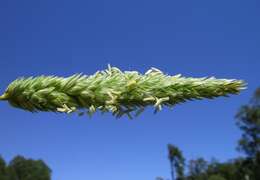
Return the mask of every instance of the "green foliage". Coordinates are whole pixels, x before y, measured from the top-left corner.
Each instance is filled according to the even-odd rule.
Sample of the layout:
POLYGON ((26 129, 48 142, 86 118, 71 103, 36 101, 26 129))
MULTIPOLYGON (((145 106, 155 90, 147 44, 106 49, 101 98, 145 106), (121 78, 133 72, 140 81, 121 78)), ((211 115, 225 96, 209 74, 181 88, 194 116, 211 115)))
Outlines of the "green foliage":
POLYGON ((224 178, 220 175, 213 175, 211 176, 210 176, 208 180, 227 180, 224 178))
MULTIPOLYGON (((41 111, 49 111, 70 113, 79 110, 86 109, 88 114, 91 114, 98 110, 105 112, 112 112, 115 116, 120 117, 125 114, 130 116, 130 112, 135 112, 136 115, 140 114, 146 106, 154 106, 156 111, 161 110, 162 106, 167 106, 171 107, 178 103, 182 103, 188 100, 208 98, 212 99, 219 96, 226 96, 239 93, 241 89, 245 88, 245 82, 238 80, 233 80, 209 78, 185 78, 180 75, 171 76, 164 74, 158 69, 152 68, 143 75, 135 71, 130 71, 122 72, 117 67, 110 67, 106 70, 97 72, 93 75, 89 76, 78 74, 65 78, 54 76, 46 76, 23 78, 18 79, 11 83, 4 94, 0 96, 0 100, 8 100, 12 106, 24 109, 32 112, 41 111)), ((84 111, 79 113, 84 113, 84 111)))
POLYGON ((184 172, 185 160, 183 156, 181 150, 180 152, 179 148, 171 144, 168 144, 168 157, 170 162, 171 168, 172 179, 174 180, 175 178, 174 174, 176 173, 177 177, 176 179, 178 180, 182 180, 184 176, 184 172))
POLYGON ((21 156, 17 156, 10 162, 9 167, 15 170, 18 179, 25 180, 49 180, 51 179, 50 175, 51 171, 48 167, 43 161, 39 160, 25 159, 25 158, 21 156))
POLYGON ((8 174, 5 160, 0 156, 0 180, 10 180, 8 178, 8 174))
POLYGON ((242 106, 240 110, 237 114, 237 123, 238 127, 242 130, 242 136, 239 141, 238 148, 239 150, 243 152, 247 155, 247 159, 242 163, 243 167, 242 171, 246 172, 246 173, 250 179, 256 180, 260 179, 260 89, 259 87, 256 91, 249 104, 247 105, 242 106))
POLYGON ((241 179, 240 177, 244 175, 240 175, 240 174, 239 170, 241 166, 237 163, 235 161, 231 161, 229 162, 221 163, 215 162, 215 164, 213 163, 209 168, 207 172, 210 175, 216 175, 216 174, 220 175, 226 179, 230 180, 234 180, 241 179))
POLYGON ((188 166, 189 174, 189 178, 187 179, 192 180, 207 180, 206 172, 208 167, 208 165, 207 161, 202 158, 197 158, 199 159, 191 160, 189 162, 188 166))
POLYGON ((242 106, 236 117, 237 117, 238 121, 237 122, 238 127, 241 129, 243 133, 241 138, 239 142, 238 149, 244 152, 249 156, 251 157, 255 157, 257 153, 260 153, 260 88, 258 89, 257 89, 250 103, 247 105, 242 106))
POLYGON ((37 160, 27 159, 21 156, 17 156, 7 165, 5 162, 1 157, 0 160, 0 180, 51 180, 51 171, 47 165, 41 160, 37 160))

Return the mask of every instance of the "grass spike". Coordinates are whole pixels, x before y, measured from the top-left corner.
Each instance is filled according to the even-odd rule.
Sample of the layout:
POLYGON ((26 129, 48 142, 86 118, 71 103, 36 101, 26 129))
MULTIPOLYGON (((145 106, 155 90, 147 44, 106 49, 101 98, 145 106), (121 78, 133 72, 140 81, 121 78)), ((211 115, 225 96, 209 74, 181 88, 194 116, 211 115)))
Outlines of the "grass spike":
POLYGON ((165 74, 160 70, 156 68, 152 68, 142 75, 136 71, 127 71, 123 72, 119 69, 108 65, 108 69, 102 71, 98 71, 93 75, 88 76, 80 74, 76 74, 66 78, 54 76, 22 77, 10 83, 3 95, 0 96, 0 100, 8 101, 12 106, 33 112, 42 111, 49 111, 65 113, 71 113, 76 111, 82 116, 82 110, 91 115, 98 110, 102 112, 110 112, 117 117, 124 115, 131 117, 133 111, 138 115, 148 106, 155 106, 155 113, 166 106, 170 107, 191 100, 207 98, 212 99, 221 96, 227 96, 231 94, 237 94, 242 90, 246 88, 245 82, 241 80, 229 79, 216 79, 215 77, 193 78, 186 78, 179 74, 172 76, 165 74))

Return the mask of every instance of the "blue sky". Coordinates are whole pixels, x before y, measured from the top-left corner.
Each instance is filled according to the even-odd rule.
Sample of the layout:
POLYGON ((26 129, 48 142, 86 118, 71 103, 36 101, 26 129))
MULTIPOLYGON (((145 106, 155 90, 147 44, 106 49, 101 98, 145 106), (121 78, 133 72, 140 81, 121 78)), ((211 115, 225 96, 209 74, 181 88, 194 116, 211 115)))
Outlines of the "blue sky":
POLYGON ((98 70, 105 69, 108 63, 125 70, 136 70, 144 72, 151 67, 156 67, 169 74, 175 74, 180 73, 186 76, 215 76, 219 78, 231 78, 244 79, 248 84, 248 88, 239 95, 213 100, 196 101, 177 106, 174 110, 165 109, 155 116, 149 108, 139 117, 133 120, 125 118, 116 119, 109 114, 104 115, 96 114, 93 118, 47 113, 32 114, 21 110, 12 108, 5 102, 0 102, 0 154, 8 161, 18 154, 37 159, 41 158, 53 169, 53 180, 84 180, 88 179, 95 180, 104 179, 123 180, 131 180, 135 179, 150 180, 157 176, 170 177, 166 145, 172 143, 178 146, 183 152, 187 159, 196 158, 202 156, 208 159, 214 157, 222 161, 242 155, 235 150, 236 143, 241 133, 235 125, 234 116, 241 105, 247 103, 253 92, 260 84, 259 80, 260 54, 260 2, 255 0, 247 1, 238 0, 224 1, 184 1, 164 0, 160 1, 144 0, 121 1, 117 0, 103 1, 68 0, 58 1, 13 1, 0 2, 0 82, 0 92, 3 92, 10 82, 20 76, 54 75, 67 76, 77 73, 91 74, 98 70))

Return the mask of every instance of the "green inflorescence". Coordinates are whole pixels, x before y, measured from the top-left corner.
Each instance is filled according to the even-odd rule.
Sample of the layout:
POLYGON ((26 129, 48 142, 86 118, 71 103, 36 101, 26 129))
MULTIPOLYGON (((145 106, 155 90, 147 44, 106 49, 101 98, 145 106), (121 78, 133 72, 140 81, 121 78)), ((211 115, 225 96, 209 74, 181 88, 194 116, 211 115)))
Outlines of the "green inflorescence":
POLYGON ((156 68, 152 68, 143 75, 135 71, 127 71, 123 72, 117 68, 109 66, 107 70, 97 72, 93 75, 87 76, 88 75, 77 74, 66 78, 54 76, 44 76, 24 78, 19 78, 11 83, 4 94, 0 96, 0 100, 8 100, 11 105, 15 107, 24 109, 32 112, 43 111, 47 111, 71 113, 76 111, 81 115, 86 112, 91 115, 98 110, 105 112, 112 112, 116 117, 120 117, 125 114, 131 117, 131 114, 139 115, 145 107, 151 105, 155 107, 155 111, 161 110, 163 106, 167 106, 171 107, 177 104, 182 103, 188 100, 208 98, 212 98, 220 96, 227 96, 230 94, 236 94, 245 88, 245 83, 240 80, 233 80, 209 78, 186 78, 179 75, 171 76, 164 74, 156 68))

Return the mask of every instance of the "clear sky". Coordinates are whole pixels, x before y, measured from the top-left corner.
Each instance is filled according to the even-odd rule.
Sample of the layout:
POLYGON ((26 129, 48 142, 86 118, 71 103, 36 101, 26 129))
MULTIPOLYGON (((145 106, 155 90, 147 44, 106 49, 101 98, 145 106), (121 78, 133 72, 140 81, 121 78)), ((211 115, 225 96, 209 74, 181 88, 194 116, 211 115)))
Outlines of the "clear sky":
POLYGON ((41 158, 53 169, 53 180, 99 180, 103 179, 120 180, 152 180, 157 176, 170 177, 166 145, 172 143, 178 146, 183 152, 186 159, 196 158, 202 156, 208 159, 214 157, 222 161, 241 155, 235 149, 240 132, 236 126, 234 116, 241 105, 247 103, 253 92, 260 84, 259 78, 260 60, 260 6, 259 1, 226 0, 210 1, 141 0, 122 1, 122 0, 96 1, 78 0, 73 1, 65 0, 48 0, 40 1, 30 0, 24 1, 10 0, 0 2, 0 92, 3 92, 10 82, 20 76, 53 75, 66 76, 81 72, 85 74, 91 74, 98 70, 106 68, 108 63, 123 70, 136 70, 144 72, 151 67, 156 67, 167 73, 172 75, 180 73, 186 76, 200 77, 205 76, 214 76, 218 78, 231 78, 244 79, 248 84, 248 88, 239 95, 213 100, 194 101, 177 106, 172 110, 166 109, 155 115, 150 108, 133 121, 126 118, 116 119, 109 114, 104 115, 96 114, 92 118, 50 113, 40 113, 34 114, 10 107, 7 102, 0 102, 0 154, 8 161, 18 154, 37 159, 41 158))

